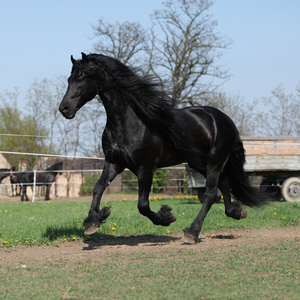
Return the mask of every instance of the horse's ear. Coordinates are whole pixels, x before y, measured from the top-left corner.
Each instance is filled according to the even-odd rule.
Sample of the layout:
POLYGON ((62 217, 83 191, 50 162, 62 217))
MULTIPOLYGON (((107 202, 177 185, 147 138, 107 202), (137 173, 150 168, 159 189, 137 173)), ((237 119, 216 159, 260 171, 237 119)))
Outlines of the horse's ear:
POLYGON ((72 64, 75 64, 76 61, 73 57, 73 55, 71 55, 71 60, 72 64))
POLYGON ((88 59, 86 54, 82 52, 81 53, 83 62, 84 61, 86 61, 88 59))

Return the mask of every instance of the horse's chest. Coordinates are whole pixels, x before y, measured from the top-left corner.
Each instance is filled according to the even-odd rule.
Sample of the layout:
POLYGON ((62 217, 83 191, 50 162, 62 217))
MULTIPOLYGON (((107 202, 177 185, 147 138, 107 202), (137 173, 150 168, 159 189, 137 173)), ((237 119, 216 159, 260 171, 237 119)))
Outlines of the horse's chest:
POLYGON ((133 134, 124 134, 120 134, 118 133, 114 134, 106 131, 103 135, 102 140, 102 144, 104 153, 107 160, 113 163, 120 165, 124 167, 133 168, 136 164, 136 160, 141 156, 140 154, 145 152, 145 150, 151 148, 152 144, 142 131, 137 131, 133 134))

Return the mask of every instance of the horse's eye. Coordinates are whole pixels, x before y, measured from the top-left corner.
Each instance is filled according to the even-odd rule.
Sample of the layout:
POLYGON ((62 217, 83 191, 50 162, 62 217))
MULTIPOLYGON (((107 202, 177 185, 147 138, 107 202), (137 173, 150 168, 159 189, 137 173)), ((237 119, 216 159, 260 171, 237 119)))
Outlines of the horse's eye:
POLYGON ((83 72, 79 72, 77 79, 78 82, 80 82, 84 80, 85 74, 83 72))

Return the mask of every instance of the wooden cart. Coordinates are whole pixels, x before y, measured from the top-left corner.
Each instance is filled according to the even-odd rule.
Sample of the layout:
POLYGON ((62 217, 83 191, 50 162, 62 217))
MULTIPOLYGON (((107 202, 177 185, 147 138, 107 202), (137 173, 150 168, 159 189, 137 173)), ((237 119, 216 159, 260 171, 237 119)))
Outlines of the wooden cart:
MULTIPOLYGON (((279 200, 282 196, 286 201, 295 202, 300 202, 300 138, 280 137, 244 137, 243 140, 244 146, 246 153, 246 162, 244 167, 246 171, 256 184, 259 184, 261 189, 270 194, 275 200, 279 200)), ((196 191, 201 201, 205 185, 205 178, 200 174, 187 166, 187 174, 188 184, 194 192, 196 191)))

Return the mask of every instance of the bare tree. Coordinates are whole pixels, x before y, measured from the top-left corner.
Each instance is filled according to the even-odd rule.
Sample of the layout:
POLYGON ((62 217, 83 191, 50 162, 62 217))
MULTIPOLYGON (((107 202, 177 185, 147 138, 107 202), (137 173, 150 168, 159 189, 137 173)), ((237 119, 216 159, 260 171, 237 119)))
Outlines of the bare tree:
POLYGON ((220 36, 214 31, 217 24, 208 13, 209 8, 213 5, 213 2, 206 0, 177 0, 175 1, 169 1, 164 3, 165 8, 155 12, 152 18, 154 24, 152 32, 161 32, 161 34, 152 34, 152 43, 150 49, 150 64, 152 72, 158 76, 160 72, 171 75, 172 81, 172 99, 174 107, 188 104, 192 105, 202 103, 204 98, 213 91, 228 78, 227 72, 221 69, 217 64, 217 60, 221 54, 221 50, 225 49, 230 43, 223 37, 220 36))
POLYGON ((55 146, 56 142, 55 136, 58 132, 57 131, 57 123, 61 121, 62 118, 58 110, 59 103, 63 96, 66 89, 66 78, 62 76, 58 76, 51 79, 44 79, 40 81, 35 80, 27 91, 26 97, 27 99, 27 108, 34 122, 37 129, 46 127, 49 133, 47 140, 50 153, 56 152, 55 146))
POLYGON ((94 47, 96 51, 117 58, 122 62, 134 66, 144 66, 147 72, 151 72, 164 84, 164 77, 171 82, 167 85, 167 89, 172 91, 173 107, 203 103, 204 98, 213 91, 228 78, 227 72, 217 65, 217 61, 225 48, 230 44, 228 40, 214 32, 217 24, 207 12, 213 3, 208 0, 175 0, 164 2, 164 9, 155 11, 151 17, 153 24, 151 31, 144 30, 140 24, 127 22, 111 24, 105 22, 101 19, 96 27, 94 25, 95 38, 100 39, 94 47))
POLYGON ((139 55, 145 48, 145 42, 146 32, 139 23, 129 22, 120 23, 118 22, 114 23, 110 23, 104 22, 102 18, 100 18, 96 26, 93 26, 95 37, 100 40, 94 45, 94 49, 98 52, 106 55, 111 56, 119 60, 125 64, 136 65, 139 59, 139 55))
POLYGON ((256 101, 250 104, 244 98, 239 95, 228 95, 224 93, 218 93, 207 99, 208 105, 216 107, 227 114, 234 122, 237 127, 239 131, 241 136, 250 136, 255 134, 256 126, 255 122, 257 105, 256 101))
POLYGON ((297 136, 299 133, 299 128, 300 124, 299 120, 300 110, 299 101, 300 95, 298 90, 298 95, 290 94, 286 94, 283 86, 279 85, 278 87, 271 92, 271 96, 262 98, 263 111, 257 119, 257 122, 259 130, 258 132, 260 135, 279 136, 297 136))

